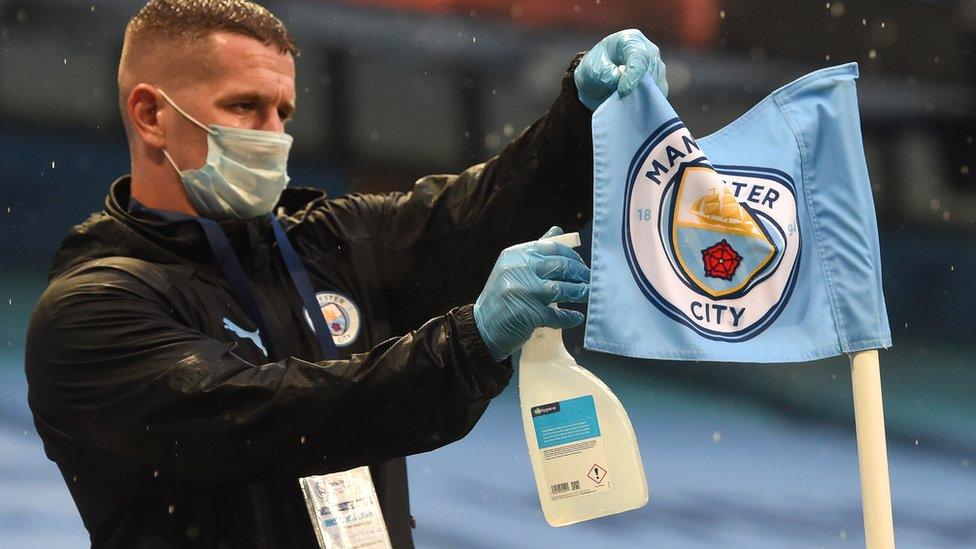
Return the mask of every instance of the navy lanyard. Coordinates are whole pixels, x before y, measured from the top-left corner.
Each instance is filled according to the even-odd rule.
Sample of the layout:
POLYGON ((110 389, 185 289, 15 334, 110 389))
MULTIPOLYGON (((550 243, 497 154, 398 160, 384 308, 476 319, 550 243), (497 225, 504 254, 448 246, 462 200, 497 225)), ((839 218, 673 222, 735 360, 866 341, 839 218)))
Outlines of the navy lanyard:
POLYGON ((329 360, 339 358, 339 353, 335 345, 331 331, 325 322, 324 315, 314 293, 313 287, 307 272, 277 219, 271 213, 271 221, 278 246, 292 281, 300 295, 307 313, 314 327, 314 332, 318 341, 324 357, 329 360))
MULTIPOLYGON (((132 213, 142 212, 169 222, 189 220, 197 222, 202 228, 225 279, 231 287, 232 292, 251 320, 257 325, 261 339, 270 350, 270 343, 273 338, 240 262, 227 237, 216 221, 206 218, 194 217, 180 213, 147 208, 131 197, 129 208, 132 213)), ((314 293, 308 274, 278 221, 273 214, 269 214, 277 243, 292 282, 299 293, 306 311, 314 326, 314 332, 325 359, 330 360, 339 358, 339 354, 314 293)))

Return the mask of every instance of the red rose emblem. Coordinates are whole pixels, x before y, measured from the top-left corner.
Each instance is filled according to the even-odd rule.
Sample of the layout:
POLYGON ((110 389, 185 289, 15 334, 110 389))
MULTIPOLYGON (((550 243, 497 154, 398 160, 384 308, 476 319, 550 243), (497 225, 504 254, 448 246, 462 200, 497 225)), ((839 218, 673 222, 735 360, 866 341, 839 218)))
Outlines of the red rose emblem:
POLYGON ((705 275, 709 277, 731 280, 736 270, 743 259, 724 239, 708 248, 702 250, 705 275))

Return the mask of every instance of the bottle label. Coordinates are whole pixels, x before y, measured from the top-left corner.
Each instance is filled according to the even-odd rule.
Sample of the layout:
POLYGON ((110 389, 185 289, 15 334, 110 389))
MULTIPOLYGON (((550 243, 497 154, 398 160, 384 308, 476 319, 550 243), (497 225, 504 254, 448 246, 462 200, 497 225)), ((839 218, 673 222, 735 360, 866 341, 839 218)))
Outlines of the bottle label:
POLYGON ((548 491, 548 498, 553 501, 593 494, 611 489, 611 477, 608 469, 594 399, 590 394, 574 398, 535 406, 530 409, 538 449, 542 456, 543 475, 548 491))

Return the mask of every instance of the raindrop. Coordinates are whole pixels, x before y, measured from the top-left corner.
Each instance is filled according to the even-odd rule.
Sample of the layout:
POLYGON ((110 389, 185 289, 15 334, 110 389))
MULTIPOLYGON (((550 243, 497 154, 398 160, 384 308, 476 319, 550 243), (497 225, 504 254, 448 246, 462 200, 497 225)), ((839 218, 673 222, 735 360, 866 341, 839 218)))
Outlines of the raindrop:
POLYGON ((722 436, 720 431, 717 430, 712 433, 712 441, 716 443, 720 442, 722 436))
POLYGON ((954 266, 950 266, 950 272, 953 272, 954 270, 954 266))
POLYGON ((839 538, 842 539, 847 539, 847 532, 845 529, 841 529, 839 532, 839 538))
MULTIPOLYGON (((507 137, 511 138, 514 134, 514 128, 512 124, 508 123, 506 123, 503 127, 503 134, 507 137)), ((8 210, 9 212, 9 207, 8 210)))
POLYGON ((158 478, 160 473, 159 470, 154 470, 153 473, 153 478, 158 478))
POLYGON ((941 204, 938 198, 933 198, 930 203, 930 208, 933 210, 939 210, 941 204))
POLYGON ((947 222, 950 220, 951 216, 950 212, 946 211, 945 210, 942 214, 942 219, 947 222))
POLYGON ((914 444, 916 446, 920 445, 919 444, 919 440, 917 439, 915 439, 914 444))
POLYGON ((970 166, 968 165, 963 165, 960 167, 960 171, 961 175, 968 175, 970 172, 970 166))
POLYGON ((306 435, 305 437, 304 435, 300 437, 300 444, 305 444, 306 440, 306 435))
POLYGON ((719 15, 721 19, 725 19, 726 17, 726 13, 724 10, 720 10, 720 11, 719 15))
POLYGON ((170 504, 168 507, 168 514, 172 515, 175 511, 175 506, 174 504, 170 504))
POLYGON ((871 49, 870 51, 869 49, 868 55, 869 59, 874 59, 877 57, 877 53, 875 49, 871 49))
POLYGON ((491 150, 495 150, 499 148, 501 144, 501 139, 499 135, 495 132, 488 132, 484 138, 484 144, 487 149, 491 150))
POLYGON ((962 459, 961 462, 962 467, 967 468, 970 466, 970 461, 967 459, 962 459))

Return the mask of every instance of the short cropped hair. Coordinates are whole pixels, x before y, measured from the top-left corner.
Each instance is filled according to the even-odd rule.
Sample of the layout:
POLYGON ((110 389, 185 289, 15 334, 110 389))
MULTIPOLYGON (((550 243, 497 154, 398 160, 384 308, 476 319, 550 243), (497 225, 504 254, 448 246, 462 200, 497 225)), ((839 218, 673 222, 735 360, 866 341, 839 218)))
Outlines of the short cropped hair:
POLYGON ((297 54, 297 48, 283 23, 266 8, 247 0, 150 0, 129 22, 126 28, 126 42, 134 42, 150 36, 173 38, 203 38, 214 32, 223 31, 252 37, 265 45, 274 47, 281 53, 297 54))

